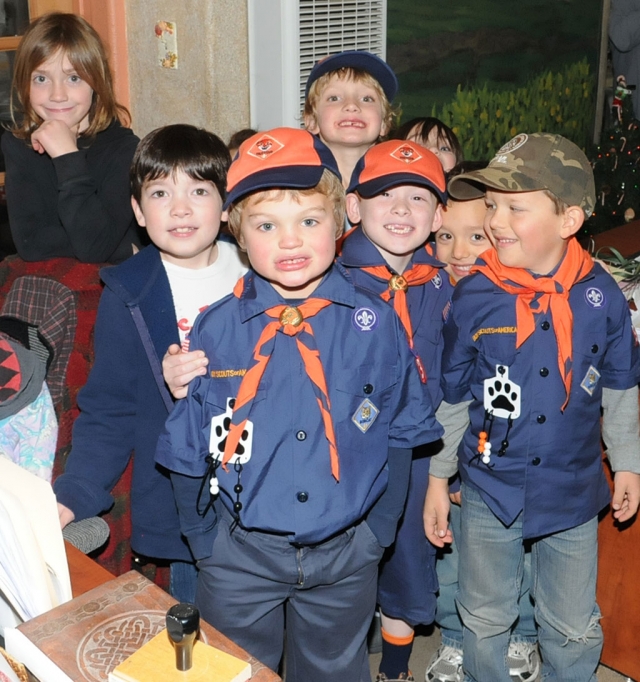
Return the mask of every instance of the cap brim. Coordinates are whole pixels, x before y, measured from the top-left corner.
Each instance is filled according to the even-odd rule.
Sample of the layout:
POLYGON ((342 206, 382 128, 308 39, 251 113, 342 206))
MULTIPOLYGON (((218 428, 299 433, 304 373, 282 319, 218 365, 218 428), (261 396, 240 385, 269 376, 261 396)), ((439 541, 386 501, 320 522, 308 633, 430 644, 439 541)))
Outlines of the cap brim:
POLYGON ((494 167, 488 167, 481 170, 460 174, 449 181, 447 189, 452 198, 460 200, 466 200, 484 197, 487 188, 508 192, 525 192, 546 189, 541 183, 531 178, 527 178, 520 170, 509 167, 502 168, 494 167), (514 172, 518 174, 519 182, 515 183, 513 179, 514 172))
POLYGON ((260 190, 280 189, 307 189, 316 186, 320 181, 325 170, 324 166, 318 165, 316 166, 284 166, 280 168, 272 168, 252 174, 240 182, 229 191, 223 205, 223 210, 227 210, 229 206, 245 196, 260 190))
POLYGON ((362 197, 367 199, 375 196, 388 189, 401 185, 413 185, 425 187, 435 193, 442 203, 446 203, 447 199, 447 192, 428 180, 422 176, 409 173, 395 173, 376 178, 363 183, 350 186, 346 192, 356 192, 362 197))

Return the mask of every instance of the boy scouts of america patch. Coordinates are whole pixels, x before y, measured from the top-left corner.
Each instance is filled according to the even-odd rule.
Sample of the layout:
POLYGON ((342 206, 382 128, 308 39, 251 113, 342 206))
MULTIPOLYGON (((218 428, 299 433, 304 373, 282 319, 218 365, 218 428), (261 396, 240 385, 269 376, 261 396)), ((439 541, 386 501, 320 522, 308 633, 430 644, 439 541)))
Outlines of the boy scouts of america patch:
POLYGON ((421 159, 422 157, 414 147, 404 144, 399 145, 390 155, 392 157, 407 164, 415 162, 421 159))
POLYGON ((284 145, 273 137, 271 135, 265 134, 258 139, 247 152, 248 155, 262 160, 266 159, 284 147, 284 145))
POLYGON ((594 391, 601 376, 597 369, 590 365, 585 376, 581 383, 581 387, 592 397, 594 391))
POLYGON ((353 326, 359 331, 364 332, 372 331, 378 327, 378 314, 373 310, 364 306, 354 311, 352 319, 353 326))
POLYGON ((359 406, 352 417, 353 423, 365 434, 375 421, 379 413, 378 409, 367 397, 359 406))

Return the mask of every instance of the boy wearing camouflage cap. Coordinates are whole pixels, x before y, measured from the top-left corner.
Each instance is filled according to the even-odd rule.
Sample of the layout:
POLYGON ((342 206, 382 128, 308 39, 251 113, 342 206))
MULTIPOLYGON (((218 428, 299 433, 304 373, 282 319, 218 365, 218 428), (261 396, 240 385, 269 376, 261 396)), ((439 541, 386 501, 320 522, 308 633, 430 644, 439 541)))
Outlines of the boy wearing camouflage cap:
MULTIPOLYGON (((469 423, 458 452, 462 484, 462 528, 460 544, 460 590, 457 603, 464 626, 463 642, 465 679, 481 682, 510 682, 506 659, 510 631, 515 623, 525 543, 532 546, 532 591, 545 679, 594 682, 603 641, 596 601, 597 515, 611 500, 600 461, 601 407, 604 411, 602 433, 614 472, 613 515, 621 523, 635 516, 640 499, 640 455, 638 437, 638 388, 640 359, 627 304, 614 280, 580 247, 574 236, 594 207, 595 191, 591 166, 582 151, 561 136, 540 133, 518 135, 502 147, 486 169, 456 176, 449 184, 449 193, 457 200, 485 195, 487 210, 485 227, 494 248, 484 253, 472 270, 475 274, 462 280, 455 289, 444 332, 443 387, 445 400, 454 403, 470 398, 469 423)), ((440 547, 447 541, 448 476, 455 472, 455 463, 433 459, 425 507, 425 529, 430 540, 440 547)))

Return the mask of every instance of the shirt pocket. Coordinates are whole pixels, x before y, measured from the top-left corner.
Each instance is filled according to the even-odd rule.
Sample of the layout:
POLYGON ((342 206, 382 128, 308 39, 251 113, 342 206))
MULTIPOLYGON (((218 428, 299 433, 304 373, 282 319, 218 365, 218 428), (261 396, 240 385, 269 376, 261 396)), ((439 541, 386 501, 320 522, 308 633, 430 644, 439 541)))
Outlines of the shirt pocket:
POLYGON ((336 389, 332 397, 332 413, 338 439, 343 440, 346 435, 346 447, 357 447, 366 438, 368 442, 377 435, 388 439, 388 427, 391 414, 391 401, 397 381, 393 366, 375 367, 371 365, 364 365, 356 368, 346 369, 339 372, 334 383, 336 389))

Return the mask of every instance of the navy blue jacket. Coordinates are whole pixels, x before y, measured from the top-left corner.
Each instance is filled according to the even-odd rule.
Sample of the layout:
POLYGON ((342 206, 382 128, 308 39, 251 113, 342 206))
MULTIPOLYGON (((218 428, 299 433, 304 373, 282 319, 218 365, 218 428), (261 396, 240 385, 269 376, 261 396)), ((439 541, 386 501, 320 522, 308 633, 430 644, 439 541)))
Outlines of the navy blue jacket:
POLYGON ((156 443, 169 412, 170 397, 167 390, 164 398, 155 379, 138 330, 132 319, 131 309, 138 308, 145 322, 159 363, 170 344, 179 342, 176 317, 169 282, 156 246, 150 246, 118 266, 103 269, 101 274, 106 286, 100 301, 95 331, 95 361, 86 385, 79 393, 78 401, 81 413, 74 425, 72 447, 64 473, 56 480, 54 488, 58 501, 71 509, 78 521, 109 509, 114 502, 110 492, 122 474, 134 450, 131 492, 132 547, 136 552, 155 558, 191 560, 190 552, 180 533, 178 514, 168 473, 154 462, 156 443))

